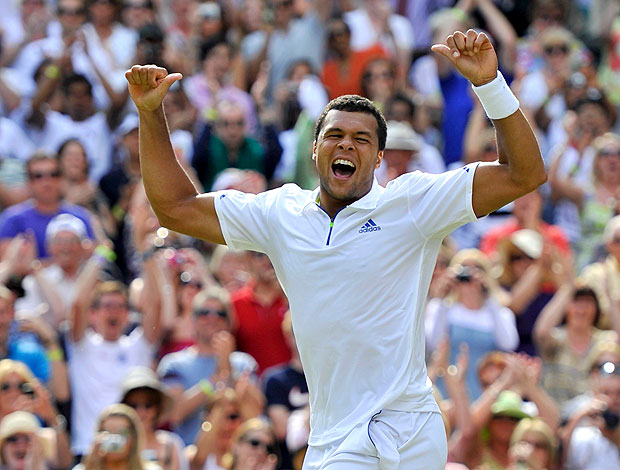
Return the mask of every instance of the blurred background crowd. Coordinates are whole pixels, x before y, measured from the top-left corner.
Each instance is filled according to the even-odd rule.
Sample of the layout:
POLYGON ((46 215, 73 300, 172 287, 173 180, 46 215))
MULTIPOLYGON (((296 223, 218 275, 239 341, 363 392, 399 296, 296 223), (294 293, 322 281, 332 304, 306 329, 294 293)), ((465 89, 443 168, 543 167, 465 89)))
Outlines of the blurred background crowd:
POLYGON ((311 158, 314 122, 329 99, 349 92, 364 95, 382 109, 388 120, 387 148, 376 178, 383 184, 414 169, 436 173, 472 162, 498 159, 494 131, 466 81, 445 60, 430 53, 429 46, 456 30, 481 29, 488 33, 498 53, 500 65, 537 134, 550 179, 543 187, 484 218, 460 228, 444 242, 434 273, 425 314, 429 374, 442 409, 449 440, 449 469, 620 469, 620 102, 620 2, 611 0, 231 0, 0 0, 0 468, 15 470, 76 468, 94 469, 299 470, 308 438, 308 391, 296 349, 287 301, 266 255, 213 246, 160 227, 149 206, 140 178, 137 116, 128 96, 123 72, 134 64, 156 64, 185 75, 167 94, 164 105, 176 156, 200 190, 235 190, 256 193, 291 182, 312 190, 318 182, 311 158))

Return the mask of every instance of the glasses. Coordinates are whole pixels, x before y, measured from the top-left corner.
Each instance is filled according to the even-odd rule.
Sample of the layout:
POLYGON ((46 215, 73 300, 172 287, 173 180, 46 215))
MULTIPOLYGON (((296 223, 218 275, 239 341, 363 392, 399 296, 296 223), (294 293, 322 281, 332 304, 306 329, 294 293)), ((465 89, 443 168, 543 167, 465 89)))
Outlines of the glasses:
POLYGON ((55 179, 60 177, 61 175, 61 171, 59 170, 54 170, 56 171, 48 172, 33 172, 29 174, 29 178, 32 180, 38 180, 46 178, 53 178, 55 179))
POLYGON ((58 15, 77 16, 81 16, 86 14, 86 12, 84 8, 72 9, 59 7, 57 10, 58 15))
POLYGON ((620 157, 620 149, 607 149, 605 150, 601 150, 598 154, 598 156, 603 157, 620 157))
POLYGON ((549 46, 545 46, 544 50, 545 54, 550 55, 563 55, 567 54, 569 49, 567 45, 551 45, 549 46))
POLYGON ((5 382, 0 385, 0 392, 6 392, 12 390, 16 390, 24 394, 32 394, 33 392, 32 386, 28 382, 13 383, 9 382, 5 382))
POLYGON ((199 309, 194 311, 194 315, 198 317, 214 315, 218 316, 219 318, 226 319, 228 316, 227 312, 223 310, 210 309, 204 308, 206 309, 199 309))
POLYGON ((145 401, 141 402, 127 402, 126 404, 130 407, 137 410, 140 409, 150 410, 156 406, 156 403, 151 401, 145 401))
POLYGON ((14 444, 20 442, 20 441, 26 444, 30 444, 30 436, 26 434, 16 434, 10 436, 5 439, 5 442, 12 444, 14 444))
POLYGON ((513 262, 525 260, 531 260, 533 259, 524 254, 512 254, 509 259, 511 263, 513 262))
POLYGON ((254 448, 261 448, 263 449, 269 454, 273 453, 274 451, 273 445, 271 444, 266 443, 258 439, 254 438, 249 438, 251 439, 245 439, 245 440, 248 444, 254 448))
POLYGON ((245 125, 243 120, 236 120, 232 121, 226 120, 222 120, 218 123, 223 127, 244 127, 244 125, 245 125))

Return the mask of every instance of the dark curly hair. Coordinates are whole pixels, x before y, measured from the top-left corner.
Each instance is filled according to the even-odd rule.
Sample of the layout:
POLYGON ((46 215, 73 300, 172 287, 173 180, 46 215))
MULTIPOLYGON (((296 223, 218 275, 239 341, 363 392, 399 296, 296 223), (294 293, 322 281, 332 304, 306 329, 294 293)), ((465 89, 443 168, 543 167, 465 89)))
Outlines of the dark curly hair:
POLYGON ((359 112, 371 114, 377 122, 377 130, 379 149, 381 152, 385 148, 387 133, 387 126, 385 118, 380 110, 368 99, 358 95, 342 95, 330 101, 326 106, 317 120, 314 132, 314 139, 316 142, 324 122, 325 118, 329 111, 334 110, 349 112, 359 112))

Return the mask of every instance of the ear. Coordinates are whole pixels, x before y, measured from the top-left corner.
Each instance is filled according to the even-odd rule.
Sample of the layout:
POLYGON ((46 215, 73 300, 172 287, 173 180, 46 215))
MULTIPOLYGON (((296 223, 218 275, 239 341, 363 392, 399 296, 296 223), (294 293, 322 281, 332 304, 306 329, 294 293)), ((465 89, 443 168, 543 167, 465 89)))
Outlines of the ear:
POLYGON ((317 140, 313 141, 312 154, 312 160, 316 161, 317 157, 317 145, 316 141, 317 140))
POLYGON ((383 151, 379 151, 377 155, 377 161, 375 167, 376 168, 378 169, 380 165, 384 155, 384 153, 383 151))

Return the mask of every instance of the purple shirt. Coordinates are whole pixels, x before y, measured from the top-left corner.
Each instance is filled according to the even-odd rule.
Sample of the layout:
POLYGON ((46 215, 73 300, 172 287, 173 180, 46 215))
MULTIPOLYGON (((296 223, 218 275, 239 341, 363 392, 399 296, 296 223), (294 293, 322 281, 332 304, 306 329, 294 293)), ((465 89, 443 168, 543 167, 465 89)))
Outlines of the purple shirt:
POLYGON ((66 203, 60 203, 58 210, 54 213, 44 214, 36 210, 32 199, 8 208, 0 215, 0 240, 12 238, 21 233, 32 231, 35 235, 38 251, 38 258, 47 258, 48 254, 46 249, 45 236, 47 226, 51 219, 57 215, 64 213, 68 213, 82 220, 86 226, 88 236, 92 239, 94 236, 90 221, 90 214, 82 207, 66 203))

